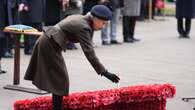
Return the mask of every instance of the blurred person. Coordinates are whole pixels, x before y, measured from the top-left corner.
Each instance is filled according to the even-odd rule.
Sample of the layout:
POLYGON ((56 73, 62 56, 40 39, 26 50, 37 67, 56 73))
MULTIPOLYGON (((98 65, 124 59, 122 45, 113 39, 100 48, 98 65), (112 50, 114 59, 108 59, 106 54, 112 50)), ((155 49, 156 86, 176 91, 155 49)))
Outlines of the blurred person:
POLYGON ((190 35, 191 25, 191 18, 192 20, 195 16, 195 0, 176 0, 176 12, 177 26, 177 30, 179 34, 179 38, 190 38, 189 33, 190 35))
POLYGON ((4 12, 5 8, 5 3, 6 1, 5 0, 1 0, 0 3, 0 74, 5 73, 5 72, 6 71, 2 70, 1 65, 1 61, 4 51, 3 53, 4 49, 3 51, 4 48, 5 36, 3 31, 2 31, 5 26, 4 22, 5 24, 5 10, 4 12))
POLYGON ((156 4, 157 0, 152 0, 152 17, 151 15, 152 19, 156 20, 155 19, 156 9, 156 4))
MULTIPOLYGON (((62 13, 61 12, 62 16, 61 14, 61 19, 63 19, 71 15, 76 14, 82 14, 81 10, 82 12, 82 0, 67 0, 66 4, 63 4, 66 6, 63 6, 62 13)), ((72 50, 77 49, 76 45, 74 43, 70 42, 69 42, 66 47, 67 49, 72 50)))
MULTIPOLYGON (((16 0, 6 0, 7 2, 7 16, 6 20, 7 19, 6 21, 8 22, 8 25, 12 25, 17 24, 19 23, 18 10, 17 12, 18 5, 18 1, 16 0)), ((7 33, 5 33, 6 37, 6 47, 4 51, 5 51, 4 56, 4 57, 9 58, 13 58, 13 54, 12 49, 14 46, 14 40, 15 38, 11 35, 7 33)))
POLYGON ((84 0, 83 9, 83 10, 82 14, 85 15, 89 12, 90 12, 91 8, 94 6, 99 4, 100 0, 84 0))
POLYGON ((33 84, 40 89, 53 93, 52 94, 53 110, 62 110, 62 102, 63 96, 67 96, 69 93, 69 78, 66 66, 62 55, 62 51, 66 51, 65 45, 69 42, 80 43, 82 49, 87 59, 93 67, 98 74, 99 75, 104 76, 113 82, 118 83, 120 79, 117 75, 109 72, 105 68, 100 62, 96 55, 92 45, 92 36, 94 31, 102 29, 104 25, 106 25, 111 18, 112 13, 106 6, 102 5, 96 5, 91 9, 91 13, 84 15, 73 15, 69 16, 62 20, 60 22, 44 31, 43 35, 38 39, 34 47, 33 53, 28 67, 25 75, 25 79, 32 81, 33 84))
POLYGON ((45 5, 44 12, 44 25, 47 26, 52 26, 59 22, 60 20, 60 11, 62 8, 64 2, 64 5, 67 0, 45 0, 45 2, 44 7, 45 5))
POLYGON ((106 0, 102 1, 102 4, 104 4, 108 6, 112 11, 112 19, 110 21, 110 34, 108 33, 109 25, 107 25, 102 29, 101 34, 102 41, 102 45, 116 44, 120 44, 122 43, 118 42, 116 37, 117 33, 117 25, 119 18, 120 14, 121 0, 106 0))
MULTIPOLYGON (((18 23, 18 16, 17 9, 16 11, 18 4, 17 6, 17 1, 13 0, 1 0, 1 11, 0 9, 1 13, 0 15, 1 23, 1 27, 2 29, 7 26, 10 25, 12 25, 18 23)), ((10 34, 6 33, 3 33, 1 30, 0 34, 1 32, 1 40, 3 40, 3 43, 1 45, 3 46, 3 50, 2 57, 7 58, 13 58, 12 47, 13 49, 13 38, 10 34)))
MULTIPOLYGON (((44 0, 20 0, 19 3, 19 9, 18 9, 20 13, 20 20, 22 24, 30 26, 37 29, 38 31, 42 31, 43 14, 44 8, 43 10, 44 6, 44 0)), ((33 46, 35 43, 37 39, 37 37, 33 35, 25 35, 24 38, 24 54, 27 55, 31 55, 32 53, 33 46)))
MULTIPOLYGON (((100 0, 84 0, 83 6, 83 10, 82 14, 85 15, 89 12, 90 12, 91 8, 96 5, 97 5, 102 1, 100 0)), ((94 48, 98 46, 93 42, 93 46, 94 48)))
POLYGON ((123 19, 122 17, 123 32, 123 36, 124 42, 129 43, 133 43, 137 41, 140 41, 140 39, 135 38, 134 35, 135 28, 136 24, 136 20, 139 15, 140 17, 140 12, 141 0, 124 0, 124 6, 122 11, 123 19))
POLYGON ((139 21, 144 21, 145 19, 146 14, 147 10, 146 12, 147 6, 147 4, 149 0, 141 0, 141 5, 140 16, 138 18, 139 21))
POLYGON ((145 9, 146 14, 145 12, 145 18, 149 19, 150 16, 152 17, 150 18, 154 20, 155 20, 155 15, 156 5, 156 1, 158 0, 151 0, 151 10, 151 15, 148 14, 150 14, 149 12, 150 8, 150 0, 147 0, 146 11, 145 9))

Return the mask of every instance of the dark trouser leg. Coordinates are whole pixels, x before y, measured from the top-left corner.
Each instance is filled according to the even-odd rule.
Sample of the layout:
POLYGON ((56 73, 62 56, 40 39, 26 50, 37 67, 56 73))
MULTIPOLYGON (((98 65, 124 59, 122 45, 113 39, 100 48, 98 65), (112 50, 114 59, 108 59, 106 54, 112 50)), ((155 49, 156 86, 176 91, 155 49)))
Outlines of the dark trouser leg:
MULTIPOLYGON (((29 36, 25 36, 24 39, 24 53, 27 54, 31 54, 33 47, 38 37, 31 35, 27 35, 29 36)), ((31 26, 35 28, 39 31, 42 31, 42 24, 40 23, 25 23, 25 25, 31 26)))
POLYGON ((4 38, 0 38, 0 74, 5 73, 7 72, 3 70, 2 71, 1 64, 1 59, 4 53, 3 50, 4 52, 3 48, 4 50, 4 42, 5 42, 4 38))
POLYGON ((136 17, 130 17, 129 21, 130 23, 129 28, 130 32, 130 36, 133 40, 134 38, 134 34, 136 22, 136 17))
POLYGON ((185 37, 189 37, 189 35, 191 28, 191 19, 186 19, 185 22, 185 30, 184 35, 185 37))
POLYGON ((156 0, 152 0, 152 19, 154 19, 155 14, 155 10, 156 0))
POLYGON ((0 61, 3 56, 4 54, 5 43, 4 45, 5 41, 5 38, 0 38, 0 61))
POLYGON ((0 75, 1 73, 1 59, 3 55, 3 38, 0 38, 0 75))
POLYGON ((53 108, 53 110, 62 110, 62 104, 63 96, 55 95, 57 94, 52 94, 53 108))
POLYGON ((29 36, 26 35, 24 38, 24 53, 27 54, 28 54, 29 48, 30 48, 29 43, 29 36))
POLYGON ((177 28, 178 32, 182 37, 184 33, 183 23, 183 19, 177 19, 177 28))
POLYGON ((136 17, 124 16, 123 19, 123 33, 124 39, 129 38, 133 38, 135 25, 136 17))
POLYGON ((13 57, 12 50, 13 42, 13 38, 11 38, 11 35, 6 33, 5 36, 5 44, 4 42, 5 46, 4 49, 4 53, 3 57, 8 58, 12 58, 13 57))
POLYGON ((134 38, 134 33, 136 21, 136 17, 124 16, 123 19, 123 31, 124 41, 133 40, 134 38))
POLYGON ((123 24, 123 36, 125 41, 127 39, 129 35, 127 34, 131 33, 129 31, 129 17, 127 16, 123 16, 122 22, 123 24))

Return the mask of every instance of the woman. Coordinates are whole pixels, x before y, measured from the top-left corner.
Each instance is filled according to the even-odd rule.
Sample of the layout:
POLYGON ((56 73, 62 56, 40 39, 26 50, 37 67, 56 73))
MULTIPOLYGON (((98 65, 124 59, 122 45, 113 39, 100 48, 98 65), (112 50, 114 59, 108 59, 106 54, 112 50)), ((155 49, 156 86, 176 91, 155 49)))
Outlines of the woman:
POLYGON ((42 90, 44 90, 52 93, 53 106, 53 110, 62 110, 62 100, 63 96, 67 96, 69 93, 69 79, 68 74, 64 60, 62 54, 61 55, 62 50, 66 51, 66 46, 68 42, 80 43, 82 49, 86 57, 96 71, 99 75, 104 76, 116 84, 120 80, 119 77, 114 74, 107 71, 97 58, 93 49, 92 40, 93 31, 102 29, 107 23, 111 18, 112 13, 106 6, 102 5, 95 5, 91 10, 91 14, 83 16, 84 15, 73 15, 69 16, 58 23, 54 26, 45 31, 43 35, 39 38, 34 47, 34 48, 30 63, 26 72, 25 77, 26 80, 30 80, 37 87, 42 90))

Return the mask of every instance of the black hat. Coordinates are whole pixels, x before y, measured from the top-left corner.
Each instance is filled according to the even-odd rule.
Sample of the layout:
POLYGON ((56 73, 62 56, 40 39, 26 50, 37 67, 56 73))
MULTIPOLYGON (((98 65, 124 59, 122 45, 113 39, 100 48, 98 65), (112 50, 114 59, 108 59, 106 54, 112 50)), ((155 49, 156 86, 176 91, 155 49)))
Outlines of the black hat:
POLYGON ((112 16, 112 13, 110 9, 104 5, 94 5, 96 6, 92 7, 91 11, 90 11, 93 16, 103 20, 110 20, 112 16))

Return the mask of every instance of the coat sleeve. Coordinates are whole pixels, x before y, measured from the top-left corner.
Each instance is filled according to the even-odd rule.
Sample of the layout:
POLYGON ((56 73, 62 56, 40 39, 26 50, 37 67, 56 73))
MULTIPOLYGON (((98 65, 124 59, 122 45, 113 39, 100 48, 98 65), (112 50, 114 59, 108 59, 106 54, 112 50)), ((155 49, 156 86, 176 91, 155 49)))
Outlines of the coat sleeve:
POLYGON ((84 29, 79 33, 80 35, 79 39, 81 47, 86 57, 97 73, 100 74, 103 72, 107 71, 106 70, 103 65, 102 65, 97 57, 93 48, 91 34, 89 33, 91 33, 89 29, 84 29))

